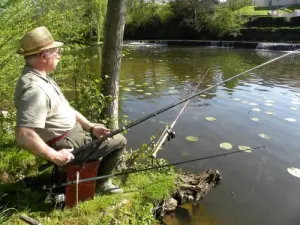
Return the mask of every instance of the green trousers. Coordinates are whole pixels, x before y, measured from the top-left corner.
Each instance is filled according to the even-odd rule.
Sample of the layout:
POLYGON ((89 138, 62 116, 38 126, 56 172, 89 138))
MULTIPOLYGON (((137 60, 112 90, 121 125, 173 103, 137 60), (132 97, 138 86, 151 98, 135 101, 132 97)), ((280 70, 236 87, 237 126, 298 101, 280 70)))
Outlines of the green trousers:
MULTIPOLYGON (((95 147, 95 146, 85 150, 78 154, 72 162, 73 163, 80 163, 89 161, 94 160, 99 160, 99 164, 98 169, 97 176, 108 175, 112 174, 113 171, 120 161, 122 155, 125 151, 125 147, 127 143, 126 139, 122 134, 118 134, 110 138, 109 138, 104 141, 99 145, 95 147), (101 151, 111 151, 107 156, 101 157, 101 151)), ((95 139, 92 134, 86 131, 82 128, 81 124, 77 123, 69 132, 64 139, 57 142, 53 147, 58 150, 64 148, 71 148, 71 147, 75 149, 80 147, 89 143, 95 139)), ((98 183, 105 182, 107 180, 99 180, 98 183)), ((96 125, 104 127, 104 124, 98 124, 96 125)))

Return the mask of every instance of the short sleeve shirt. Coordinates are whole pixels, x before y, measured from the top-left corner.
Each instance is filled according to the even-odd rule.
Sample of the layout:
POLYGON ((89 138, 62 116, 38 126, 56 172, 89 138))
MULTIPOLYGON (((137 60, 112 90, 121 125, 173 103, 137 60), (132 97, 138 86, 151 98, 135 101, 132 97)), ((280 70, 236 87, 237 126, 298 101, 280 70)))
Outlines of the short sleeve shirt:
POLYGON ((16 85, 14 98, 17 111, 17 118, 16 127, 25 127, 34 128, 38 135, 45 141, 50 140, 63 134, 74 127, 76 123, 76 117, 74 111, 62 93, 60 89, 53 79, 26 65, 16 85))

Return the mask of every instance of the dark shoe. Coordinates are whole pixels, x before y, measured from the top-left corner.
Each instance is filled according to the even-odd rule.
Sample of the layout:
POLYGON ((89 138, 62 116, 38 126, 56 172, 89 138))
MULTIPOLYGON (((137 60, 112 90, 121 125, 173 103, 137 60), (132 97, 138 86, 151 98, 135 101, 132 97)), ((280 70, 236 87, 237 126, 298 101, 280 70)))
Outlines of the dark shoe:
POLYGON ((105 193, 115 194, 119 193, 123 193, 123 189, 118 186, 112 184, 111 180, 109 180, 103 183, 97 183, 96 186, 96 194, 105 193))

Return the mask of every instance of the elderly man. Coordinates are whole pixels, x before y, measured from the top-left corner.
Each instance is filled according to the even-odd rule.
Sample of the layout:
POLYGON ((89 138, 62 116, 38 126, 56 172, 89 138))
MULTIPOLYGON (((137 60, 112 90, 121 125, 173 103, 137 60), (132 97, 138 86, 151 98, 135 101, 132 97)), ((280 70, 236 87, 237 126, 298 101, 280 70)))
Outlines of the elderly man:
MULTIPOLYGON (((71 150, 82 146, 92 141, 92 139, 108 134, 110 131, 102 125, 98 124, 94 124, 86 119, 83 115, 71 107, 58 86, 48 75, 48 73, 55 70, 61 57, 59 49, 64 43, 54 41, 51 34, 46 27, 38 27, 24 35, 20 41, 20 49, 17 53, 24 56, 26 64, 20 78, 17 83, 15 91, 15 103, 17 110, 16 135, 16 141, 26 149, 36 155, 54 163, 59 166, 63 166, 72 161, 72 163, 85 162, 88 160, 98 160, 101 156, 100 152, 104 150, 112 150, 109 154, 101 158, 98 169, 98 176, 111 174, 114 169, 120 161, 121 156, 125 150, 126 140, 122 135, 117 135, 103 142, 100 146, 89 149, 74 157, 71 150)), ((96 188, 96 192, 122 193, 122 189, 114 185, 108 179, 98 181, 96 188)))

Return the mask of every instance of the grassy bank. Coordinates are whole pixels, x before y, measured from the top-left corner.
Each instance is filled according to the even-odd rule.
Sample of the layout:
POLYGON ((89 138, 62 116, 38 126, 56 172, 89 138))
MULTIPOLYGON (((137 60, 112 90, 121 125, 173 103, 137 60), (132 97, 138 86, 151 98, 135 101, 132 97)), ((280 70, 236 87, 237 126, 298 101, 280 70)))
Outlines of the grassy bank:
POLYGON ((250 6, 246 6, 236 11, 243 15, 251 16, 255 16, 259 15, 266 16, 268 15, 270 11, 276 10, 279 14, 290 13, 294 12, 294 10, 300 9, 300 5, 291 5, 291 6, 284 8, 282 6, 270 7, 260 7, 250 6))
POLYGON ((12 135, 2 135, 0 154, 1 159, 0 169, 1 173, 0 182, 0 224, 25 224, 19 219, 20 215, 24 214, 36 219, 44 225, 67 224, 78 225, 85 224, 154 224, 156 220, 154 215, 155 207, 161 200, 169 197, 176 189, 175 185, 176 175, 172 169, 166 169, 158 171, 151 171, 140 173, 132 174, 128 176, 126 184, 122 185, 121 181, 122 177, 116 177, 115 182, 121 185, 125 193, 114 195, 97 195, 94 200, 81 203, 72 209, 59 210, 48 204, 43 203, 47 194, 41 190, 27 190, 19 180, 25 176, 38 174, 36 167, 42 163, 30 154, 16 146, 12 135))

